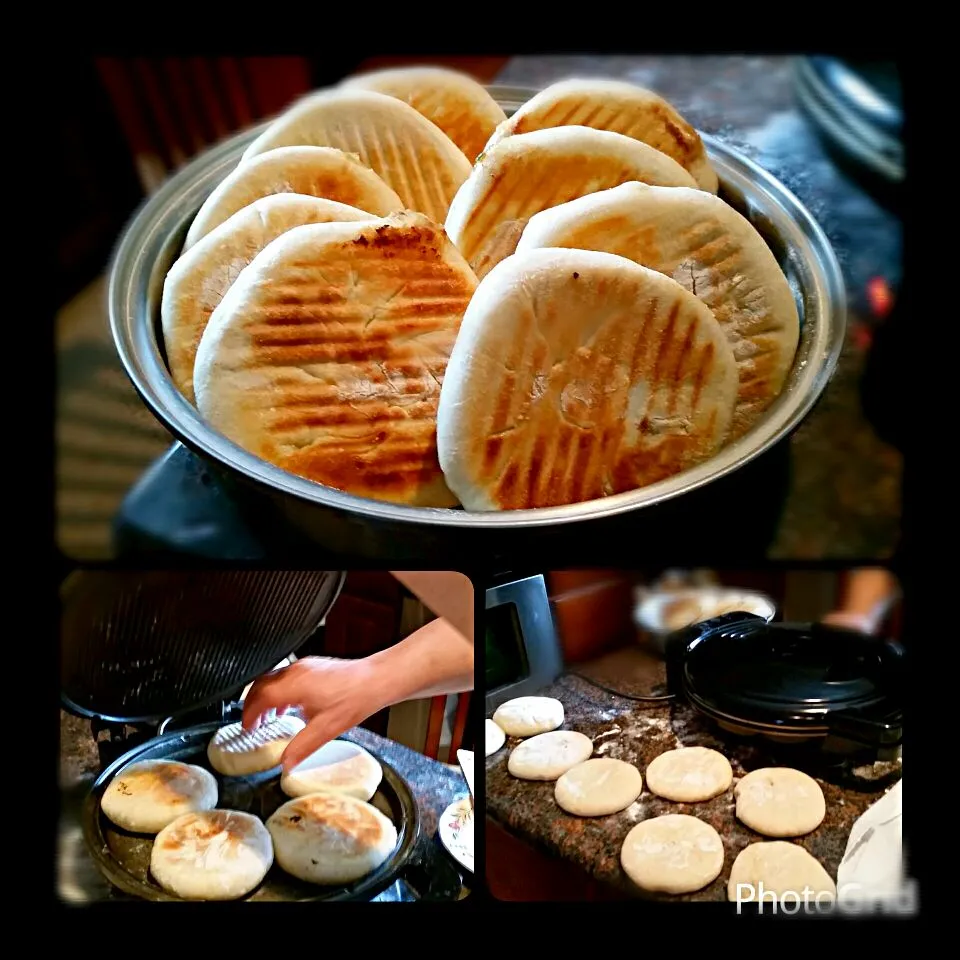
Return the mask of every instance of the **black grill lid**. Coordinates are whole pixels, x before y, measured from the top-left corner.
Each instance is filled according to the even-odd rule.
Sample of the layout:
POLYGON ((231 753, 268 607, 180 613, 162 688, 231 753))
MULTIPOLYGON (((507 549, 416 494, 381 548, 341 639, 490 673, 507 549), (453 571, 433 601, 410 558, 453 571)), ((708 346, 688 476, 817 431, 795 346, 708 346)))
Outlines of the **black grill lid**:
POLYGON ((116 722, 154 722, 231 695, 290 655, 318 628, 338 594, 345 575, 327 571, 132 571, 96 570, 75 572, 63 585, 61 626, 61 697, 66 707, 80 714, 116 722))
POLYGON ((902 647, 894 641, 816 624, 772 623, 745 613, 735 612, 670 636, 667 649, 671 686, 713 717, 763 731, 813 735, 837 733, 869 745, 899 741, 902 727, 902 647))

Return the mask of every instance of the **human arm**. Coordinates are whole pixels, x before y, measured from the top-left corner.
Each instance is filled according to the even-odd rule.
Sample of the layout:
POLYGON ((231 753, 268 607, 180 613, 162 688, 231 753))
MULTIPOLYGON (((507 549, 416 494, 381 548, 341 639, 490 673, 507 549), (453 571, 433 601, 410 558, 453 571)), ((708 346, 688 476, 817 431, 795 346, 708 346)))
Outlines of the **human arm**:
POLYGON ((437 616, 445 619, 465 638, 472 643, 474 639, 474 591, 472 583, 464 574, 447 571, 391 571, 392 575, 437 616))
POLYGON ((899 585, 893 574, 882 568, 862 568, 850 571, 846 579, 839 607, 822 618, 823 623, 871 634, 876 632, 900 595, 899 585))

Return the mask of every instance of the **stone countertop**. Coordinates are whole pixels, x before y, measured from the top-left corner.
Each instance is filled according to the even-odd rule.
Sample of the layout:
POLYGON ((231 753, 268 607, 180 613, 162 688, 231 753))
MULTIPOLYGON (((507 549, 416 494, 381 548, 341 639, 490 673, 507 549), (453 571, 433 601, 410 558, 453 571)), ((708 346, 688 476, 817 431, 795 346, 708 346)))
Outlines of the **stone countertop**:
MULTIPOLYGON (((735 782, 727 792, 709 801, 693 804, 676 803, 653 796, 646 787, 638 800, 619 814, 597 818, 579 818, 563 812, 554 801, 554 783, 517 780, 507 772, 507 755, 521 740, 509 737, 504 747, 486 760, 485 800, 486 815, 544 852, 573 862, 593 877, 631 896, 642 895, 620 868, 620 850, 627 833, 641 820, 670 813, 684 813, 703 819, 718 831, 726 848, 723 872, 704 890, 680 896, 658 895, 657 900, 726 901, 726 886, 734 859, 746 845, 766 839, 736 820, 733 787, 749 770, 789 763, 771 754, 764 744, 730 737, 720 740, 707 722, 684 703, 644 704, 605 692, 575 675, 567 675, 538 693, 562 701, 566 715, 562 729, 581 732, 595 740, 594 755, 620 759, 636 765, 642 772, 657 755, 678 746, 704 746, 719 750, 731 761, 735 782)), ((841 775, 811 771, 824 791, 827 813, 819 828, 795 841, 820 861, 834 880, 853 824, 900 776, 901 764, 897 761, 854 768, 841 775)), ((657 696, 666 692, 664 664, 638 649, 619 650, 587 665, 577 666, 577 673, 632 696, 657 696)))
POLYGON ((658 91, 698 128, 743 152, 780 180, 805 204, 829 237, 843 269, 849 296, 848 333, 837 371, 815 409, 790 439, 790 478, 778 527, 767 552, 771 558, 886 558, 893 552, 900 536, 901 454, 880 439, 861 409, 860 387, 875 325, 866 298, 866 284, 878 275, 893 289, 901 282, 901 221, 837 168, 798 105, 793 87, 790 57, 724 56, 521 56, 512 58, 496 79, 497 83, 540 88, 570 75, 617 77, 658 91))
MULTIPOLYGON (((61 825, 58 882, 63 899, 75 900, 122 899, 101 875, 86 850, 79 826, 79 817, 83 801, 100 770, 98 752, 87 721, 61 710, 60 728, 61 738, 59 777, 61 796, 61 825)), ((354 728, 348 734, 392 766, 411 788, 421 813, 421 843, 436 848, 430 852, 452 861, 441 848, 437 835, 439 819, 450 803, 470 793, 460 771, 431 759, 402 745, 361 728, 354 728)), ((472 878, 466 878, 465 883, 472 883, 472 878)), ((462 896, 469 892, 465 886, 462 896)))

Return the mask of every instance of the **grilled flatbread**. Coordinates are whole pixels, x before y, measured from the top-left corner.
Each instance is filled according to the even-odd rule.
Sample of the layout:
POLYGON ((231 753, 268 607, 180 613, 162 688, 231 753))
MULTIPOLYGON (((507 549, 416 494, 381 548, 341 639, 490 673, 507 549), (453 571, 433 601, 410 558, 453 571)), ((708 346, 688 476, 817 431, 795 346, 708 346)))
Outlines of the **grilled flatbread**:
POLYGON ((194 377, 198 409, 213 427, 249 451, 290 472, 360 496, 422 506, 450 506, 456 502, 444 482, 437 459, 435 418, 441 383, 464 310, 477 285, 472 271, 440 228, 421 215, 406 213, 378 221, 298 226, 271 243, 242 272, 211 317, 198 349, 194 377))
POLYGON ((370 169, 356 158, 340 150, 327 147, 295 146, 264 153, 233 171, 205 201, 189 229, 184 246, 185 251, 241 209, 263 197, 281 193, 292 193, 330 199, 380 217, 403 209, 404 204, 400 197, 370 169))
POLYGON ((673 280, 615 255, 579 250, 533 250, 505 259, 482 280, 466 313, 448 367, 438 411, 438 453, 448 484, 467 509, 481 510, 545 507, 589 500, 630 490, 665 479, 714 455, 727 436, 736 397, 737 373, 732 351, 710 309, 673 280))
POLYGON ((382 779, 383 771, 379 762, 368 752, 358 745, 342 740, 334 740, 325 744, 281 778, 281 790, 290 797, 302 796, 318 792, 328 792, 343 793, 368 802, 376 792, 382 779))
POLYGON ((577 126, 567 126, 508 137, 486 152, 453 200, 445 225, 447 233, 471 264, 477 264, 502 224, 528 218, 540 211, 578 197, 634 180, 665 186, 697 186, 692 177, 675 161, 644 143, 619 134, 577 126))
POLYGON ((207 751, 208 760, 216 771, 226 776, 246 776, 271 770, 278 765, 287 746, 306 725, 302 720, 294 716, 284 715, 263 723, 255 730, 245 730, 239 721, 220 728, 210 740, 207 751))
POLYGON ((731 440, 745 433, 782 389, 794 361, 799 339, 799 318, 792 291, 775 257, 753 226, 725 202, 703 191, 658 188, 630 182, 545 211, 530 219, 517 249, 523 251, 541 247, 562 247, 602 251, 620 255, 673 278, 705 303, 715 315, 732 347, 739 371, 739 386, 731 440))
MULTIPOLYGON (((248 147, 241 160, 241 168, 257 156, 275 148, 295 144, 309 144, 336 148, 355 154, 400 196, 406 208, 423 213, 438 223, 443 222, 453 196, 470 173, 470 163, 445 133, 410 106, 394 97, 366 90, 338 88, 307 97, 284 113, 248 147)), ((360 203, 354 203, 362 209, 372 209, 360 203)))
POLYGON ((472 165, 496 129, 506 118, 502 109, 482 85, 466 74, 447 69, 434 67, 406 67, 373 72, 348 79, 342 86, 372 90, 404 101, 437 126, 455 143, 472 165))
POLYGON ((161 311, 165 347, 172 378, 177 387, 190 402, 194 404, 193 372, 196 350, 209 318, 237 276, 267 244, 291 228, 309 223, 344 222, 376 219, 375 215, 335 201, 296 194, 276 194, 256 201, 240 210, 201 239, 176 261, 165 279, 161 311))
POLYGON ((537 130, 568 125, 580 125, 619 133, 646 143, 674 159, 692 174, 701 189, 716 194, 719 180, 708 159, 700 136, 668 102, 653 92, 622 81, 592 78, 574 79, 554 83, 532 98, 498 127, 487 146, 488 150, 505 137, 537 130))
POLYGON ((151 852, 150 871, 161 887, 183 899, 212 901, 233 900, 247 895, 260 884, 273 862, 272 840, 266 827, 258 818, 245 812, 218 809, 205 812, 183 815, 168 825, 157 835, 151 852))

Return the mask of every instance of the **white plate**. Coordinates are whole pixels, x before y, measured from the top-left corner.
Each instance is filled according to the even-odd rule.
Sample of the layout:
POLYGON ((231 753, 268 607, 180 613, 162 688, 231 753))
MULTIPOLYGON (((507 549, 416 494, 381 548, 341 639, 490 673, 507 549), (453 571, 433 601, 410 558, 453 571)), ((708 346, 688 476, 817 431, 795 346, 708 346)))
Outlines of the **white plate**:
POLYGON ((464 797, 449 805, 443 813, 439 822, 439 833, 442 844, 455 860, 472 874, 474 870, 474 810, 470 797, 464 797))

